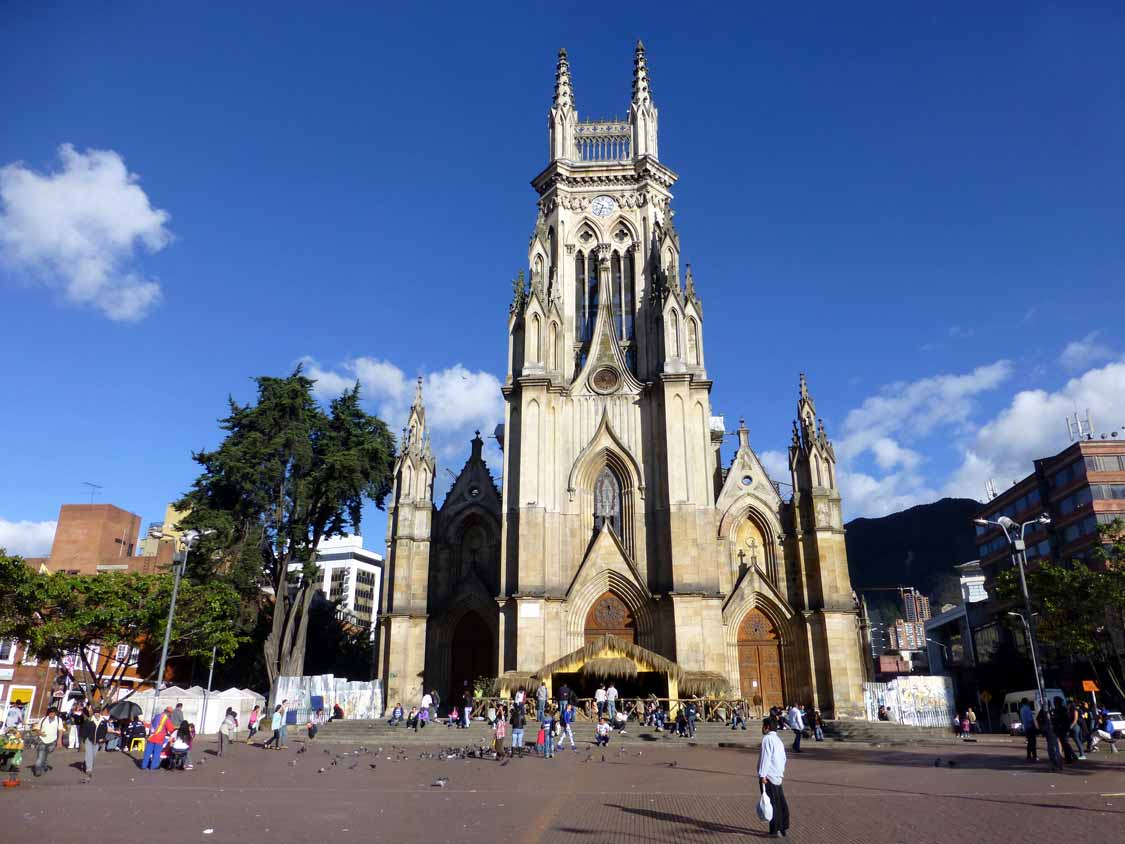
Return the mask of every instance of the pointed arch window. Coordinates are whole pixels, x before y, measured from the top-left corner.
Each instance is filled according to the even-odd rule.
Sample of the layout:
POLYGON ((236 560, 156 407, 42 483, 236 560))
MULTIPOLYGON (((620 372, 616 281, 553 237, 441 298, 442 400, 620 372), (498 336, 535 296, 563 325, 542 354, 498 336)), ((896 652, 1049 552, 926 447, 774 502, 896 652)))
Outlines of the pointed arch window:
POLYGON ((611 259, 612 275, 612 308, 615 333, 620 337, 624 337, 624 331, 622 319, 623 276, 621 255, 615 251, 611 259))
POLYGON ((538 314, 534 314, 532 318, 532 324, 530 356, 532 361, 537 363, 543 361, 542 352, 542 336, 541 321, 538 314))
POLYGON ((587 257, 587 299, 586 322, 584 339, 591 339, 597 313, 599 301, 597 256, 592 251, 587 257))
POLYGON ((819 456, 814 454, 815 478, 817 487, 822 487, 823 485, 822 481, 821 466, 819 456))
POLYGON ((558 324, 552 320, 549 327, 548 366, 551 370, 557 370, 559 357, 558 340, 558 324))
POLYGON ((622 538, 622 491, 620 482, 609 466, 604 466, 596 479, 594 489, 594 528, 595 532, 601 531, 603 525, 608 524, 618 538, 622 538))
POLYGON ((687 359, 690 364, 698 366, 700 363, 698 330, 698 322, 692 317, 687 318, 686 331, 687 359))
POLYGON ((633 253, 629 250, 624 259, 623 324, 622 335, 625 340, 630 341, 634 339, 635 284, 635 267, 633 253))
POLYGON ((584 252, 578 251, 575 260, 575 334, 578 341, 586 339, 585 333, 586 325, 586 262, 584 252))
POLYGON ((681 357, 680 346, 680 319, 676 310, 672 310, 670 326, 671 336, 669 339, 669 346, 672 358, 677 358, 681 357))

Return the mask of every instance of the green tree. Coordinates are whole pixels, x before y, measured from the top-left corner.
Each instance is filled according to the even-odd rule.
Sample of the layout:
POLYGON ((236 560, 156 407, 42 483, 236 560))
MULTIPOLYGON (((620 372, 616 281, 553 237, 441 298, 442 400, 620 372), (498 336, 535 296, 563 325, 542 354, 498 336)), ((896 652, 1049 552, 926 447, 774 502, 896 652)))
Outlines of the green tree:
MULTIPOLYGON (((1092 566, 1077 560, 1065 565, 1045 559, 1028 568, 1026 578, 1033 610, 1038 613, 1036 633, 1040 641, 1065 655, 1084 658, 1091 663, 1101 665, 1119 694, 1123 694, 1111 636, 1107 629, 1109 624, 1125 624, 1125 524, 1118 520, 1100 528, 1101 544, 1094 552, 1092 566)), ((1013 567, 996 578, 997 593, 1003 600, 1022 601, 1018 571, 1013 567)))
MULTIPOLYGON (((9 556, 0 548, 0 615, 0 638, 18 638, 39 659, 55 659, 72 680, 77 680, 63 656, 73 654, 92 685, 111 700, 131 662, 115 658, 117 644, 140 648, 161 646, 171 599, 172 578, 165 574, 143 574, 136 572, 114 572, 92 575, 76 575, 36 573, 19 556, 9 556)), ((185 582, 180 587, 170 643, 170 656, 200 657, 215 648, 218 661, 232 656, 240 641, 231 624, 238 607, 238 593, 224 583, 201 584, 185 582)), ((154 666, 147 679, 152 680, 158 669, 154 666)))
POLYGON ((359 385, 332 401, 326 413, 312 397, 313 383, 298 367, 288 378, 257 377, 257 404, 242 406, 230 399, 230 414, 219 423, 227 433, 217 450, 195 453, 194 458, 204 469, 177 507, 191 511, 183 525, 217 530, 192 556, 200 561, 193 577, 219 576, 237 584, 249 601, 263 587, 275 597, 268 610, 272 614, 263 649, 267 678, 303 674, 310 606, 316 591, 314 552, 320 540, 360 529, 361 508, 367 499, 381 508, 389 490, 394 458, 394 440, 383 421, 361 410, 359 385))

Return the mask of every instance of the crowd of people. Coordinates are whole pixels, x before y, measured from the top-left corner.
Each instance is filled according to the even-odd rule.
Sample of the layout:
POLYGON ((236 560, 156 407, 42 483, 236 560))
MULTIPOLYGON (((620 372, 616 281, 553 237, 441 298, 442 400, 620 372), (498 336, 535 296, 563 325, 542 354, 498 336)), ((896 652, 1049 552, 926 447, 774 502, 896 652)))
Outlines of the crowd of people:
POLYGON ((1087 760, 1086 753, 1098 752, 1100 744, 1104 742, 1114 753, 1119 752, 1107 709, 1096 708, 1088 702, 1056 696, 1049 706, 1041 706, 1036 712, 1030 699, 1023 698, 1020 703, 1019 716, 1021 728, 1026 740, 1026 757, 1028 761, 1038 761, 1038 738, 1043 737, 1052 769, 1061 770, 1064 765, 1087 760))

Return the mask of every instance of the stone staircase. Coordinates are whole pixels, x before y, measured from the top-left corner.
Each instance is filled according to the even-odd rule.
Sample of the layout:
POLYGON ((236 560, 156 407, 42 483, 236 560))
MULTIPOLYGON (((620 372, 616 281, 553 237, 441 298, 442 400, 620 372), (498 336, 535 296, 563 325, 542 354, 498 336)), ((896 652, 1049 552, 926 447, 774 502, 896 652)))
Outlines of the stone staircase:
POLYGON ((912 744, 922 742, 952 742, 959 741, 950 728, 926 727, 915 727, 892 722, 855 720, 834 720, 824 722, 823 728, 826 739, 845 742, 857 742, 890 745, 912 744))

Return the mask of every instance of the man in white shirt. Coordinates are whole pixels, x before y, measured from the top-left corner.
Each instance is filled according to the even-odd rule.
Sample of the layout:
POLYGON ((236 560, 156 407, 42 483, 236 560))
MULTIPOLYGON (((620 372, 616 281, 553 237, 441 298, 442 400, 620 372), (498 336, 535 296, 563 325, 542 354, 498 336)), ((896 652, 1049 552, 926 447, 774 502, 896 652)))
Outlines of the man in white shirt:
POLYGON ((803 714, 803 705, 793 704, 788 712, 787 717, 788 726, 794 731, 794 739, 792 747, 793 752, 797 753, 801 753, 801 740, 804 727, 803 714))
POLYGON ((38 749, 36 761, 32 771, 36 778, 52 768, 48 763, 49 754, 54 751, 58 743, 61 721, 58 717, 56 708, 51 707, 39 724, 37 730, 41 742, 38 749))
POLYGON ((616 704, 618 697, 618 692, 615 686, 611 681, 609 686, 605 693, 605 698, 608 711, 609 717, 611 723, 616 723, 616 704))
POLYGON ((5 728, 19 727, 23 721, 23 704, 18 701, 14 701, 11 705, 7 713, 5 721, 5 728))
POLYGON ((779 837, 786 837, 789 824, 789 811, 783 789, 783 781, 786 763, 786 754, 784 746, 776 732, 777 724, 772 717, 763 720, 762 730, 763 734, 758 769, 758 774, 762 789, 766 792, 773 806, 773 814, 769 827, 769 835, 779 837))
POLYGON ((433 699, 431 694, 427 692, 422 695, 421 702, 421 708, 426 710, 427 714, 427 720, 429 720, 433 713, 430 712, 433 704, 433 699))
POLYGON ((606 711, 606 704, 607 694, 604 683, 601 683, 595 693, 595 701, 597 708, 597 712, 599 716, 605 715, 606 711))

